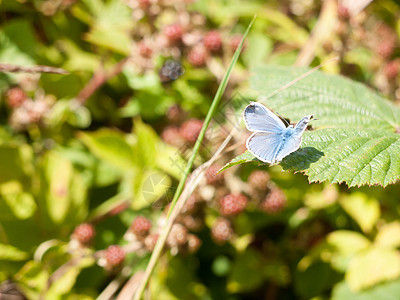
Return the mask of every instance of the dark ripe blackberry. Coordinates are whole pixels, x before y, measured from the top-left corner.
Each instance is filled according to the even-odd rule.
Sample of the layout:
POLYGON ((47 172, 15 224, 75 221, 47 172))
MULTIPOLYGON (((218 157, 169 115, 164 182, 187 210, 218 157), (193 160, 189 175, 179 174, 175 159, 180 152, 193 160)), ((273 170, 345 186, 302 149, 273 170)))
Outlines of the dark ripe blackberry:
POLYGON ((117 266, 121 264, 124 260, 126 255, 124 250, 118 245, 110 245, 105 252, 105 257, 108 263, 112 266, 117 266))
POLYGON ((27 98, 27 97, 24 91, 19 87, 15 87, 10 89, 9 89, 6 94, 6 100, 8 105, 12 108, 16 108, 20 106, 24 103, 27 98))
POLYGON ((386 77, 388 80, 392 80, 396 78, 399 73, 400 62, 398 61, 391 61, 386 64, 384 68, 384 73, 386 77))
POLYGON ((257 190, 262 191, 266 191, 268 187, 268 184, 270 180, 270 177, 268 172, 260 170, 254 170, 250 175, 248 179, 248 182, 251 187, 256 189, 257 190))
POLYGON ((203 125, 203 121, 195 119, 191 119, 182 124, 180 128, 180 133, 181 135, 187 142, 194 143, 197 139, 199 135, 203 125))
POLYGON ((261 209, 265 212, 270 214, 274 214, 280 212, 285 207, 286 203, 286 197, 283 191, 278 188, 274 188, 270 190, 265 199, 261 203, 261 209))
POLYGON ((144 41, 139 41, 137 45, 139 55, 145 58, 151 58, 153 51, 151 47, 144 41))
POLYGON ((180 246, 184 245, 187 241, 188 232, 186 228, 183 225, 179 224, 174 224, 171 229, 166 242, 168 246, 172 248, 173 247, 180 246))
POLYGON ((134 234, 137 236, 143 237, 148 235, 150 230, 152 226, 152 224, 150 220, 143 216, 137 216, 133 222, 132 223, 131 228, 134 234))
POLYGON ((207 184, 216 185, 220 185, 224 183, 224 174, 223 172, 219 173, 217 173, 222 167, 221 165, 215 164, 214 165, 207 169, 205 173, 207 184))
POLYGON ((220 210, 221 214, 228 216, 232 215, 236 215, 240 213, 244 210, 246 206, 248 201, 246 196, 242 194, 228 194, 221 199, 219 205, 220 203, 220 210))
POLYGON ((207 61, 208 57, 208 54, 205 48, 201 46, 197 46, 193 48, 192 48, 188 54, 187 57, 188 61, 192 66, 197 67, 201 67, 205 65, 207 61))
POLYGON ((164 63, 159 72, 159 76, 162 82, 166 83, 169 82, 173 81, 177 79, 184 73, 184 69, 182 65, 178 62, 171 60, 169 60, 164 63))
POLYGON ((170 127, 165 128, 161 135, 162 140, 165 142, 178 148, 182 146, 184 143, 185 142, 183 138, 180 133, 180 129, 178 127, 172 126, 168 126, 170 127))
POLYGON ((214 30, 209 32, 204 36, 203 43, 206 49, 207 49, 212 52, 217 52, 221 50, 222 48, 222 39, 220 34, 218 31, 214 30))
POLYGON ((173 43, 179 41, 182 37, 183 33, 183 29, 181 25, 179 24, 172 24, 167 26, 166 26, 163 31, 164 35, 167 39, 169 42, 173 43))
POLYGON ((93 239, 95 235, 95 230, 92 224, 86 223, 82 223, 76 227, 73 234, 73 238, 74 238, 80 242, 82 244, 88 245, 93 239))
POLYGON ((233 230, 231 224, 227 219, 223 218, 218 218, 211 229, 211 234, 214 241, 219 244, 222 244, 228 241, 233 235, 233 230))
POLYGON ((202 243, 201 241, 196 235, 192 234, 188 234, 187 239, 187 244, 189 253, 193 253, 197 252, 200 247, 202 243))
POLYGON ((169 121, 173 123, 179 123, 183 120, 185 116, 185 112, 183 110, 179 105, 175 104, 175 105, 170 106, 167 111, 166 116, 169 121))

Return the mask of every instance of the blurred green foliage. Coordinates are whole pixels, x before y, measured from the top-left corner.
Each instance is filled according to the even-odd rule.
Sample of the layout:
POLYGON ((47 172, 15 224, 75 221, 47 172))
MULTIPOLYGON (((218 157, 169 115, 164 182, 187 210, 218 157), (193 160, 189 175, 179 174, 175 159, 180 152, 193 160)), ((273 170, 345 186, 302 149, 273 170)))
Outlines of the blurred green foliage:
MULTIPOLYGON (((256 13, 257 19, 250 33, 219 110, 208 132, 195 166, 208 160, 226 137, 249 101, 269 94, 303 73, 307 68, 291 69, 317 25, 322 7, 320 1, 252 1, 82 0, 0 0, 0 62, 25 67, 43 65, 64 68, 69 74, 0 72, 0 296, 15 293, 33 299, 92 299, 109 292, 110 283, 119 282, 115 295, 120 293, 128 279, 144 270, 150 256, 152 242, 165 223, 166 212, 204 117, 235 49, 235 43, 256 13), (122 265, 111 266, 109 245, 120 245, 126 255, 122 265), (83 223, 90 223, 96 230, 92 243, 85 244, 76 228, 83 223), (151 234, 139 235, 142 224, 134 226, 139 214, 152 221, 151 234)), ((311 154, 303 149, 286 158, 280 166, 260 165, 244 148, 247 133, 243 126, 193 194, 197 204, 189 203, 179 217, 176 238, 167 242, 167 250, 160 260, 149 284, 150 299, 400 299, 400 222, 397 146, 398 139, 399 63, 400 6, 396 1, 384 0, 373 3, 357 14, 339 3, 331 21, 335 24, 313 51, 311 67, 339 55, 339 60, 323 66, 323 71, 334 75, 317 72, 278 94, 265 104, 293 122, 310 113, 321 119, 312 124, 314 128, 341 127, 306 132, 303 145, 325 153, 327 157, 307 162, 311 154), (246 208, 238 214, 223 216, 219 202, 226 194, 245 195, 246 208), (351 161, 342 157, 344 146, 353 146, 359 155, 351 161), (232 159, 235 166, 216 176, 216 172, 232 159), (311 181, 323 182, 309 184, 306 175, 280 171, 284 170, 305 171, 311 181), (323 164, 331 166, 330 172, 320 172, 323 164), (360 165, 367 165, 369 172, 359 173, 360 165), (385 186, 350 187, 364 184, 385 186), (329 185, 324 181, 347 183, 329 185), (187 238, 179 245, 179 236, 187 238)))

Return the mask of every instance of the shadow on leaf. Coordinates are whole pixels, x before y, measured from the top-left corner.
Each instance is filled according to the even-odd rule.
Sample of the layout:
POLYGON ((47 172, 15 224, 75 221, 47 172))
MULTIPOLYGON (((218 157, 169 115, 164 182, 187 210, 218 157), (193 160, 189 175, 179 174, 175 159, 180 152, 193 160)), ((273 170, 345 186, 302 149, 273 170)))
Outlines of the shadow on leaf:
POLYGON ((297 150, 286 157, 282 160, 281 165, 284 170, 303 171, 309 168, 311 164, 317 162, 325 154, 313 147, 305 147, 297 150))

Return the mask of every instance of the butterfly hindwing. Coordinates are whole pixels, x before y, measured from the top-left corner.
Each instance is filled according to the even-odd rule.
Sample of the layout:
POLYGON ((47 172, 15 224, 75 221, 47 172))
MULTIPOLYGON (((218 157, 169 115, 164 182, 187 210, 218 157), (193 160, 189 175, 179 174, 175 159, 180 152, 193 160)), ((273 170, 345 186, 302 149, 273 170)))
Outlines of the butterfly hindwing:
POLYGON ((269 133, 263 132, 256 132, 251 135, 248 139, 246 145, 247 149, 256 157, 260 160, 264 162, 273 163, 278 150, 281 146, 281 138, 280 134, 269 133))

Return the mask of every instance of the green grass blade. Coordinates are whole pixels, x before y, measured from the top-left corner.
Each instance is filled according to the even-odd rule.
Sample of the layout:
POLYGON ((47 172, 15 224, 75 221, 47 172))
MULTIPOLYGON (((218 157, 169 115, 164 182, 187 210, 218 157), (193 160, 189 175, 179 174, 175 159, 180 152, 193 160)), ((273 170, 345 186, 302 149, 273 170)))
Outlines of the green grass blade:
MULTIPOLYGON (((168 218, 170 217, 176 206, 178 200, 183 190, 184 185, 193 165, 195 159, 197 155, 204 137, 207 128, 215 112, 229 81, 230 76, 242 50, 244 42, 254 22, 256 17, 254 17, 243 36, 242 40, 239 46, 236 50, 233 56, 229 66, 222 80, 214 97, 213 101, 205 119, 202 129, 197 139, 191 156, 185 168, 185 170, 179 183, 178 187, 171 204, 171 207, 168 214, 168 218)), ((165 227, 158 240, 154 249, 142 280, 135 294, 134 300, 140 300, 154 268, 160 256, 167 237, 169 232, 169 228, 165 227)))

